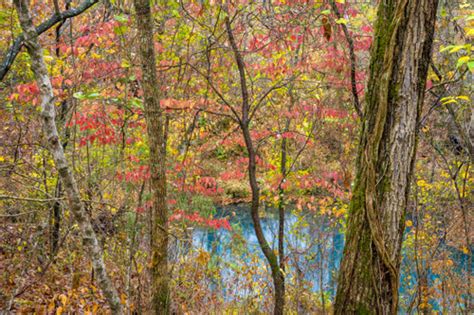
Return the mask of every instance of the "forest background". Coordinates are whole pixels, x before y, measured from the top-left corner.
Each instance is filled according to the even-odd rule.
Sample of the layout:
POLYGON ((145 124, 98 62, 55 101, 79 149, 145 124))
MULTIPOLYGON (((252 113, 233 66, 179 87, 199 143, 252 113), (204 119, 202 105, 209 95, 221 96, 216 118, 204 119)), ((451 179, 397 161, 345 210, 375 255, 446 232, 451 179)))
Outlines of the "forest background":
MULTIPOLYGON (((79 200, 98 242, 107 272, 124 310, 146 314, 158 286, 147 271, 156 269, 152 255, 161 248, 153 241, 159 233, 166 235, 166 269, 170 309, 178 313, 269 313, 275 306, 271 259, 274 255, 285 278, 284 301, 288 313, 331 313, 340 257, 333 262, 334 234, 345 232, 366 93, 377 1, 238 1, 226 6, 216 1, 152 1, 151 8, 156 83, 150 93, 158 93, 161 118, 157 123, 162 141, 150 145, 147 94, 146 44, 135 9, 140 1, 114 0, 32 1, 28 4, 51 83, 60 143, 78 187, 79 200), (255 190, 258 186, 259 218, 279 224, 263 226, 264 237, 271 247, 266 254, 252 249, 248 231, 254 234, 255 220, 249 228, 238 219, 250 213, 255 190), (163 227, 154 212, 154 189, 166 177, 163 227), (218 235, 209 248, 196 240, 199 233, 218 235), (254 160, 255 182, 246 169, 254 160), (242 88, 242 77, 246 77, 246 93, 242 88), (241 123, 245 111, 248 124, 241 123), (255 155, 249 154, 249 142, 255 155)), ((22 29, 14 4, 3 0, 0 9, 0 175, 0 310, 28 313, 105 312, 111 307, 97 282, 101 280, 84 244, 84 230, 68 200, 67 190, 47 143, 50 139, 42 131, 42 96, 31 67, 33 58, 23 46, 22 29)), ((432 57, 418 132, 418 148, 406 218, 402 265, 404 287, 398 306, 403 313, 468 313, 472 305, 472 243, 474 111, 472 106, 474 65, 474 9, 469 1, 439 1, 432 57)))

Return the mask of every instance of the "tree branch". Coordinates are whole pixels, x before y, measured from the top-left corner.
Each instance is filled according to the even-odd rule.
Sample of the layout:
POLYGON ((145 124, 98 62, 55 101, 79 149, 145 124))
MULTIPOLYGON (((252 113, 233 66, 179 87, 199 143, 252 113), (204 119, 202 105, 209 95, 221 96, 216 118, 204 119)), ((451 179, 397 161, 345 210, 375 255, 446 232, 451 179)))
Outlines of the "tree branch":
MULTIPOLYGON (((63 11, 59 14, 55 12, 49 19, 45 21, 35 28, 38 36, 45 32, 51 28, 56 24, 67 19, 74 17, 82 13, 95 4, 100 0, 84 0, 78 7, 63 11)), ((24 43, 24 34, 21 34, 15 39, 13 44, 10 47, 0 66, 0 81, 2 81, 8 72, 16 57, 20 51, 24 43)))
MULTIPOLYGON (((351 88, 353 96, 353 101, 354 107, 359 117, 362 118, 363 114, 360 103, 357 89, 356 80, 356 58, 354 48, 354 43, 346 25, 345 24, 341 24, 346 40, 348 44, 350 60, 351 64, 351 88)), ((334 0, 330 0, 329 2, 334 13, 339 20, 342 16, 340 13, 334 0)))
POLYGON ((236 109, 228 102, 224 96, 219 90, 213 83, 209 75, 207 75, 203 73, 196 67, 190 63, 187 63, 188 66, 201 76, 206 79, 207 82, 211 88, 221 100, 224 104, 225 106, 229 108, 235 117, 235 119, 240 125, 241 121, 241 120, 239 115, 236 109))
POLYGON ((294 80, 297 77, 295 76, 290 77, 286 82, 282 80, 277 82, 273 85, 265 92, 262 94, 260 98, 256 101, 256 105, 253 108, 250 114, 249 120, 252 120, 253 117, 263 102, 268 96, 270 93, 274 91, 284 87, 294 80))
POLYGON ((4 200, 8 199, 12 200, 23 201, 46 203, 47 202, 59 200, 65 198, 47 198, 43 199, 31 198, 15 196, 7 195, 0 195, 0 200, 4 200))

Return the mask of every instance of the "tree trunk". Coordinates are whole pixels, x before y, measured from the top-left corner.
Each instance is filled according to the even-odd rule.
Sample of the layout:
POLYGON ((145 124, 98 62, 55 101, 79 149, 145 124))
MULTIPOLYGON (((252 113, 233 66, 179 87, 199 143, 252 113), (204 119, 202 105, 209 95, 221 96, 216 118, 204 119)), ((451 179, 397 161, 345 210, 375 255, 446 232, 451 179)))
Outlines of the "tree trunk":
POLYGON ((151 189, 153 196, 153 206, 151 210, 152 218, 152 229, 151 252, 152 262, 151 266, 152 282, 152 306, 154 314, 168 314, 170 305, 169 296, 168 244, 168 217, 166 199, 166 158, 165 123, 164 114, 160 106, 160 88, 156 72, 156 61, 153 36, 153 22, 149 0, 134 0, 138 33, 142 73, 142 86, 144 97, 144 104, 150 154, 151 189))
POLYGON ((438 0, 382 0, 379 5, 374 41, 372 52, 365 115, 361 132, 356 178, 347 226, 346 243, 340 269, 334 314, 368 313, 387 314, 396 314, 398 305, 398 285, 405 214, 417 143, 416 131, 422 107, 427 73, 430 61, 438 0))
POLYGON ((255 233, 261 249, 270 266, 274 287, 274 309, 273 314, 278 315, 283 314, 285 301, 284 296, 284 274, 279 265, 278 257, 269 245, 265 237, 261 223, 259 212, 260 188, 257 181, 256 166, 256 152, 252 140, 249 127, 250 119, 249 115, 250 105, 249 94, 246 79, 244 61, 241 55, 234 37, 229 17, 225 17, 225 23, 226 29, 230 44, 235 58, 239 73, 241 93, 242 97, 242 116, 239 120, 240 127, 245 143, 249 158, 248 167, 249 180, 251 191, 251 215, 254 226, 255 233))
MULTIPOLYGON (((280 282, 280 293, 282 301, 282 311, 284 307, 285 285, 285 278, 283 274, 285 271, 285 208, 285 190, 282 185, 286 179, 287 171, 287 138, 282 136, 281 147, 281 152, 280 169, 282 180, 278 188, 278 209, 279 217, 278 224, 279 222, 278 237, 278 255, 280 272, 283 273, 280 282)), ((289 128, 290 120, 291 119, 287 118, 285 126, 285 132, 287 132, 289 128)))
POLYGON ((39 43, 38 36, 32 21, 27 4, 27 0, 14 0, 21 27, 24 33, 24 42, 31 59, 31 68, 35 76, 40 91, 41 103, 41 114, 43 121, 44 133, 47 139, 48 145, 68 199, 70 208, 73 213, 82 234, 83 243, 90 257, 97 278, 98 284, 108 303, 113 314, 123 314, 122 306, 120 302, 119 296, 111 280, 107 274, 105 264, 103 258, 103 251, 99 244, 96 236, 81 200, 79 191, 74 177, 68 165, 61 142, 60 141, 55 121, 55 103, 53 91, 51 83, 43 57, 43 53, 42 48, 39 43))

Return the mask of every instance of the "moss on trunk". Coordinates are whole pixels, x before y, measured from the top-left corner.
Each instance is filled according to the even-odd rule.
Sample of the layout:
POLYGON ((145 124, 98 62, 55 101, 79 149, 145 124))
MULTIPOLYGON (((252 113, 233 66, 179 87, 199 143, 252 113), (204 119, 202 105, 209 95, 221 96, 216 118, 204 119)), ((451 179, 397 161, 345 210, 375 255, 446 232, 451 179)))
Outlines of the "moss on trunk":
POLYGON ((149 158, 151 178, 150 184, 152 192, 153 204, 150 214, 152 218, 151 249, 152 300, 153 314, 168 314, 170 306, 169 293, 168 242, 168 212, 166 200, 167 193, 166 174, 166 148, 164 114, 160 106, 161 91, 156 72, 156 56, 154 47, 153 28, 154 23, 151 14, 150 2, 146 0, 134 0, 138 33, 140 43, 139 47, 142 75, 141 85, 143 90, 145 115, 147 125, 148 143, 150 150, 149 158))
POLYGON ((417 142, 416 130, 423 102, 425 83, 430 59, 438 0, 382 0, 379 6, 374 42, 372 50, 365 114, 361 132, 357 165, 357 175, 350 207, 345 246, 339 277, 335 306, 335 314, 367 313, 388 314, 396 314, 398 305, 398 285, 401 247, 404 229, 404 220, 417 142))

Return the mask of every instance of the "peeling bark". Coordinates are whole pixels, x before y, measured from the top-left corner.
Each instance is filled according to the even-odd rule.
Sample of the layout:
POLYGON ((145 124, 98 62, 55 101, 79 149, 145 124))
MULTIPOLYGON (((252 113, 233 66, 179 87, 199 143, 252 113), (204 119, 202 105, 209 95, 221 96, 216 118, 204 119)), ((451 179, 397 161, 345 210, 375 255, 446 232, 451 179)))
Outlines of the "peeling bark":
POLYGON ((367 313, 388 314, 396 314, 398 306, 398 285, 404 222, 417 144, 417 128, 423 103, 427 72, 430 61, 438 0, 382 0, 379 5, 374 43, 372 49, 370 72, 366 103, 365 115, 361 132, 356 178, 347 226, 346 243, 340 269, 335 306, 335 314, 367 313))
POLYGON ((70 169, 64 153, 63 147, 59 139, 57 128, 55 121, 55 113, 54 96, 50 78, 44 61, 42 48, 39 43, 37 31, 33 25, 27 4, 27 0, 14 0, 20 23, 24 33, 24 43, 27 49, 31 59, 31 69, 35 76, 40 91, 41 103, 41 116, 43 120, 43 127, 47 142, 64 189, 66 193, 70 208, 80 229, 82 236, 83 244, 92 262, 93 268, 97 278, 98 285, 107 300, 113 314, 123 314, 122 307, 118 293, 107 273, 103 257, 103 251, 99 244, 89 218, 81 201, 79 191, 74 177, 70 169))

